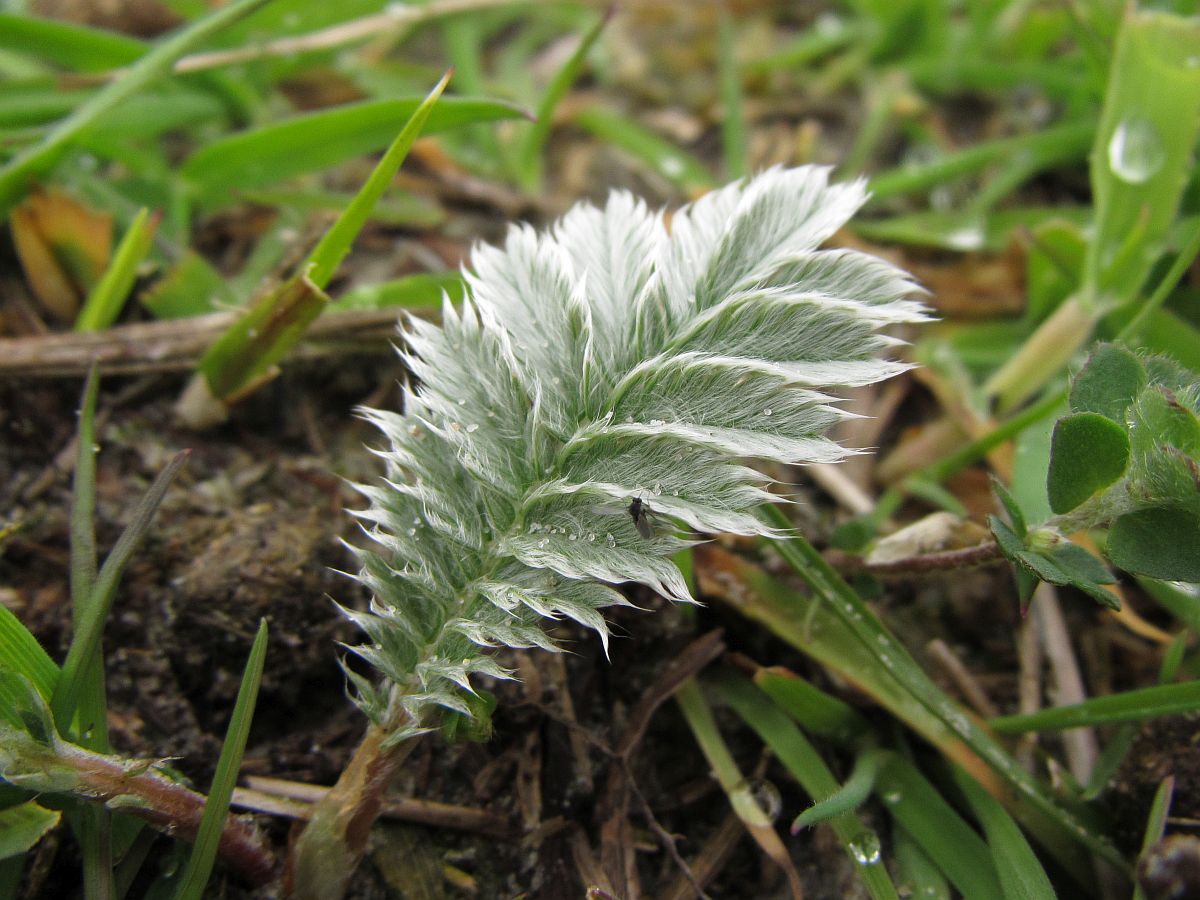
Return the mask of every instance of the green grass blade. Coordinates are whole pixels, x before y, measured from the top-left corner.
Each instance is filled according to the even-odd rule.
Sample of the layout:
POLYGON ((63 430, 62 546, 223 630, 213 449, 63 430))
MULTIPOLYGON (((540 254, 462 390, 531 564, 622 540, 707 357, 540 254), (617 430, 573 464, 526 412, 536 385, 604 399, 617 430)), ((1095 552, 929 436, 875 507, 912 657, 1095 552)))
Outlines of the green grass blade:
POLYGON ((52 64, 83 72, 93 72, 130 64, 146 53, 147 45, 137 39, 116 33, 51 19, 10 13, 0 13, 0 48, 24 54, 29 54, 52 64))
POLYGON ((38 143, 21 151, 0 170, 0 214, 6 213, 13 203, 28 189, 29 183, 54 166, 79 134, 102 119, 117 104, 168 74, 173 63, 186 52, 222 29, 264 5, 270 0, 234 0, 210 15, 170 36, 143 56, 122 75, 110 83, 47 133, 38 143))
MULTIPOLYGON (((754 580, 753 605, 747 604, 741 611, 764 622, 780 637, 848 677, 980 780, 996 791, 1002 790, 996 777, 1009 784, 1015 814, 1058 859, 1083 881, 1090 877, 1076 841, 1123 868, 1124 860, 1112 845, 1056 801, 1039 782, 1021 768, 992 737, 934 684, 864 603, 810 544, 798 535, 772 544, 812 588, 818 600, 808 601, 764 575, 747 569, 744 576, 754 580)), ((767 506, 763 512, 771 523, 791 529, 790 522, 779 509, 767 506)))
POLYGON ((0 658, 3 662, 3 667, 28 679, 42 697, 48 699, 52 694, 59 675, 58 667, 32 634, 8 608, 0 603, 0 658))
POLYGON ((176 900, 201 900, 215 860, 249 732, 265 661, 268 632, 266 618, 260 620, 260 625, 250 652, 233 712, 208 796, 194 846, 176 894, 176 900))
POLYGON ((976 781, 956 766, 953 773, 955 782, 966 797, 974 815, 983 828, 1006 900, 1055 900, 1056 894, 1044 869, 1015 822, 999 802, 980 787, 976 781))
POLYGON ((75 466, 70 524, 70 583, 73 608, 77 616, 84 608, 91 595, 97 569, 97 557, 94 528, 95 505, 96 451, 94 421, 99 385, 98 369, 93 365, 87 376, 79 408, 77 433, 78 449, 75 466))
POLYGON ((374 284, 364 285, 349 291, 333 301, 330 308, 338 310, 359 309, 377 309, 391 307, 439 309, 444 291, 454 303, 462 299, 465 287, 461 274, 457 272, 421 273, 374 284))
MULTIPOLYGON (((44 78, 16 81, 0 82, 0 129, 15 129, 41 125, 54 121, 71 112, 74 108, 93 94, 92 90, 67 90, 56 82, 44 78)), ((4 28, 0 22, 0 31, 4 28)))
POLYGON ((735 20, 725 4, 721 4, 718 15, 717 72, 719 91, 722 107, 722 121, 721 125, 722 149, 726 177, 730 179, 742 178, 748 173, 747 162, 747 138, 740 69, 736 56, 736 33, 735 20))
POLYGON ((936 864, 904 828, 894 822, 892 832, 892 843, 898 882, 906 897, 919 897, 925 900, 952 900, 952 893, 948 881, 936 864))
MULTIPOLYGON (((771 700, 763 691, 757 690, 742 677, 731 673, 725 673, 715 682, 715 690, 721 701, 728 705, 754 730, 813 799, 818 800, 829 796, 838 790, 838 783, 820 755, 806 737, 771 700)), ((829 823, 851 859, 858 863, 864 847, 878 841, 875 836, 853 812, 845 812, 830 819, 829 823)), ((856 871, 873 900, 889 900, 898 896, 885 866, 880 864, 858 864, 856 871)))
POLYGON ((92 591, 92 596, 78 621, 61 675, 52 696, 51 705, 57 727, 66 734, 83 688, 82 679, 98 650, 104 623, 112 604, 121 575, 141 540, 145 536, 153 516, 169 485, 186 460, 189 451, 181 451, 159 476, 138 505, 132 520, 123 532, 101 568, 92 591))
MULTIPOLYGON (((387 147, 426 98, 413 98, 365 101, 299 116, 213 141, 185 160, 179 173, 190 182, 194 194, 209 205, 231 200, 233 190, 264 187, 296 176, 323 169, 387 147)), ((472 123, 515 118, 528 114, 519 107, 502 101, 476 98, 443 97, 426 120, 425 133, 434 133, 472 123)))
POLYGON ((689 194, 700 193, 714 187, 713 176, 699 159, 636 123, 631 118, 608 111, 597 105, 577 111, 574 120, 576 124, 596 137, 625 151, 689 194))
POLYGON ((1192 712, 1200 708, 1200 680, 1186 683, 1154 686, 1091 699, 1074 705, 1051 708, 1028 714, 999 717, 989 721, 989 727, 1002 734, 1013 734, 1034 731, 1053 731, 1071 728, 1135 721, 1162 716, 1192 712))
POLYGON ((869 749, 859 754, 847 779, 837 790, 797 816, 792 825, 793 832, 827 820, 834 816, 853 811, 863 804, 874 788, 880 767, 887 752, 876 749, 869 749))
POLYGON ((767 815, 751 791, 749 784, 740 771, 717 727, 712 711, 695 679, 690 677, 678 690, 675 698, 716 779, 725 793, 732 808, 755 841, 767 856, 785 871, 795 896, 803 896, 799 880, 786 848, 767 815))
POLYGON ((152 285, 138 296, 141 304, 158 319, 174 319, 190 317, 236 306, 237 298, 219 271, 201 255, 189 249, 152 285))
POLYGON ((1038 133, 986 141, 951 153, 920 166, 907 166, 874 176, 870 182, 871 196, 875 201, 899 195, 927 190, 961 176, 975 173, 996 162, 1022 153, 1040 162, 1040 168, 1081 160, 1086 156, 1094 135, 1094 124, 1088 121, 1055 126, 1038 133))
POLYGON ((151 248, 158 223, 158 217, 150 217, 149 210, 142 207, 122 238, 105 273, 89 294, 85 301, 74 326, 75 332, 88 332, 104 330, 116 321, 137 276, 137 269, 151 248))
MULTIPOLYGON (((417 230, 435 228, 445 224, 448 216, 446 211, 434 197, 417 194, 400 192, 380 199, 372 213, 371 220, 387 226, 417 230)), ((265 189, 243 192, 242 196, 247 202, 266 206, 283 207, 296 212, 341 212, 355 196, 349 192, 312 189, 265 189)))
POLYGON ((1121 329, 1115 338, 1116 342, 1128 342, 1141 336, 1142 331, 1169 296, 1180 280, 1200 254, 1200 217, 1193 217, 1180 222, 1181 231, 1188 236, 1182 241, 1180 250, 1152 293, 1141 303, 1137 305, 1137 313, 1121 329))
POLYGON ((356 237, 377 203, 389 186, 412 146, 424 127, 453 73, 448 70, 412 114, 386 152, 351 202, 309 255, 306 267, 309 279, 319 288, 324 289, 346 255, 356 237))
POLYGON ((775 670, 762 669, 755 673, 754 682, 778 706, 810 732, 843 744, 850 743, 871 733, 866 719, 844 702, 827 694, 796 675, 775 670))
POLYGON ((1194 63, 1200 42, 1200 22, 1166 13, 1129 11, 1123 22, 1116 43, 1104 105, 1091 154, 1090 177, 1095 207, 1095 225, 1084 268, 1086 301, 1090 308, 1117 305, 1133 300, 1153 265, 1170 228, 1192 172, 1194 150, 1200 128, 1200 68, 1194 63))
POLYGON ((517 157, 517 172, 521 186, 528 192, 536 191, 542 180, 542 155, 553 125, 554 112, 580 74, 589 52, 615 11, 613 6, 585 34, 574 52, 553 76, 537 108, 535 121, 527 131, 517 157))
POLYGON ((213 397, 229 402, 270 375, 272 368, 300 338, 314 319, 327 307, 330 298, 306 277, 297 276, 257 300, 208 350, 197 365, 197 370, 203 377, 213 397))
POLYGON ((962 894, 974 900, 1001 900, 1004 896, 989 849, 982 839, 913 765, 901 757, 893 754, 881 770, 877 790, 892 816, 905 830, 962 894))
MULTIPOLYGON (((1158 786, 1147 817, 1139 858, 1146 856, 1164 836, 1168 816, 1175 788, 1175 778, 1173 774, 1165 777, 1158 786)), ((1135 883, 1133 900, 1147 900, 1147 896, 1139 883, 1135 883)))

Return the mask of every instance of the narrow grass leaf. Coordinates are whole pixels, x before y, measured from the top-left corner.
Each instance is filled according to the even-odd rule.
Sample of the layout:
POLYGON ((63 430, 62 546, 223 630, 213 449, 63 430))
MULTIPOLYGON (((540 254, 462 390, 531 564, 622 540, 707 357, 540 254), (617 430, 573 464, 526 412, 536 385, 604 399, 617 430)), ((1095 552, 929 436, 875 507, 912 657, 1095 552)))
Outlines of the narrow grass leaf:
POLYGON ((180 56, 229 25, 264 5, 269 0, 234 0, 203 19, 189 25, 159 43, 125 71, 53 128, 36 144, 21 151, 0 170, 0 213, 6 213, 10 206, 27 190, 30 183, 54 166, 82 131, 102 120, 113 107, 169 73, 171 67, 180 56))
POLYGON ((14 52, 30 55, 53 64, 81 72, 94 72, 129 64, 143 55, 148 46, 137 39, 117 33, 52 19, 13 13, 0 13, 0 48, 14 52))
POLYGON ((7 607, 0 603, 0 658, 3 662, 3 667, 28 679, 43 698, 48 699, 52 694, 59 675, 58 667, 33 635, 7 607))
POLYGON ((151 217, 148 209, 142 208, 134 219, 117 247, 105 273, 86 299, 73 327, 76 332, 89 332, 105 330, 116 321, 137 276, 137 270, 151 248, 160 217, 156 215, 151 217))
POLYGON ((201 254, 188 250, 151 286, 139 295, 140 303, 158 319, 177 319, 200 315, 236 305, 237 298, 222 275, 201 254))
POLYGON ((303 275, 297 275, 284 284, 262 296, 208 349, 197 365, 197 371, 205 380, 213 397, 223 401, 232 401, 268 377, 272 368, 303 335, 313 320, 325 309, 329 302, 327 295, 303 275))
POLYGON ((793 897, 803 897, 801 883, 786 848, 772 824, 750 789, 749 784, 741 773, 718 729, 710 708, 699 686, 694 679, 690 679, 676 692, 676 699, 694 736, 734 811, 742 821, 751 836, 767 856, 784 871, 792 888, 793 897))
POLYGON ((791 827, 793 833, 838 815, 853 811, 863 804, 875 786, 879 769, 888 751, 869 749, 859 754, 847 779, 835 792, 820 800, 796 817, 791 827))
POLYGON ((983 828, 1006 900, 1055 900, 1056 894, 1044 869, 1015 822, 1001 804, 959 767, 954 767, 953 773, 954 781, 966 797, 972 812, 983 828))
POLYGON ((1041 168, 1078 161, 1086 156, 1094 135, 1094 123, 1087 121, 1054 126, 1039 133, 985 141, 966 148, 948 153, 938 159, 919 165, 907 166, 879 174, 871 179, 871 200, 877 201, 904 194, 927 190, 965 175, 975 174, 990 165, 1018 154, 1027 154, 1038 160, 1041 168))
POLYGON ((892 816, 905 830, 963 895, 974 900, 1004 900, 1004 895, 989 848, 981 838, 911 763, 896 755, 892 755, 880 773, 877 791, 892 816))
POLYGON ((1095 698, 1073 705, 1045 709, 1034 713, 993 718, 988 723, 991 729, 1003 734, 1012 734, 1036 731, 1054 731, 1072 728, 1142 720, 1162 716, 1193 712, 1200 709, 1200 680, 1180 684, 1160 685, 1124 692, 1115 695, 1095 698))
POLYGON ((871 733, 869 724, 864 717, 846 703, 822 691, 800 677, 781 669, 761 669, 753 675, 755 684, 781 708, 807 731, 843 744, 850 743, 871 733))
POLYGON ((629 117, 595 106, 591 106, 576 112, 574 122, 597 138, 628 153, 654 171, 689 194, 698 194, 712 187, 715 180, 701 160, 638 124, 629 117))
POLYGON ((120 577, 148 529, 153 516, 169 485, 186 460, 189 451, 181 451, 166 467, 139 503, 132 520, 122 533, 100 570, 92 589, 92 596, 76 624, 70 647, 51 700, 56 726, 65 733, 69 725, 83 688, 82 677, 89 669, 99 647, 104 624, 113 602, 120 577))
POLYGON ((1195 65, 1196 46, 1200 45, 1200 26, 1194 19, 1158 12, 1130 10, 1124 19, 1116 42, 1104 104, 1091 153, 1091 182, 1095 206, 1094 235, 1088 246, 1083 301, 1090 308, 1102 308, 1133 301, 1162 248, 1189 180, 1200 123, 1200 68, 1195 65))
MULTIPOLYGON (((1173 774, 1165 777, 1160 783, 1155 793, 1147 818, 1139 858, 1146 856, 1163 839, 1175 787, 1175 778, 1173 774)), ((1147 900, 1147 896, 1140 883, 1135 881, 1133 900, 1147 900)))
MULTIPOLYGON (((203 146, 183 163, 179 174, 189 181, 194 195, 209 206, 234 199, 234 191, 265 187, 296 176, 322 170, 388 146, 425 100, 421 97, 400 99, 365 101, 298 116, 220 139, 203 146)), ((515 118, 528 115, 522 108, 502 101, 476 98, 446 97, 429 113, 424 132, 433 133, 473 123, 515 118)))
POLYGON ((959 210, 927 210, 877 219, 865 219, 851 222, 848 227, 862 238, 881 243, 899 243, 914 246, 935 248, 953 252, 1002 252, 1016 234, 1033 231, 1045 223, 1063 220, 1082 227, 1089 220, 1090 212, 1086 207, 1023 207, 992 211, 982 218, 959 210))
MULTIPOLYGON (((97 564, 94 526, 96 462, 95 410, 99 386, 98 369, 94 364, 89 372, 80 405, 76 437, 78 448, 73 485, 70 527, 70 562, 73 627, 78 630, 95 598, 94 590, 97 564)), ((103 653, 97 652, 80 676, 81 690, 78 705, 78 741, 90 749, 103 752, 108 750, 107 705, 103 653)), ((81 843, 86 862, 101 870, 108 855, 99 845, 101 817, 97 812, 83 812, 83 829, 81 843)), ((72 816, 72 825, 78 824, 79 816, 72 816)))
POLYGON ((542 156, 553 125, 555 110, 580 75, 588 54, 615 11, 615 3, 585 34, 576 49, 555 74, 546 89, 538 106, 535 119, 522 141, 517 158, 517 170, 521 185, 527 192, 536 190, 542 179, 542 156))
POLYGON ((72 603, 76 615, 80 614, 90 599, 97 569, 97 556, 94 526, 95 506, 96 450, 94 420, 99 387, 98 368, 94 364, 90 369, 84 386, 78 412, 78 422, 76 434, 78 445, 74 474, 70 526, 70 580, 72 603))
POLYGON ((414 309, 425 308, 433 311, 440 307, 444 293, 454 304, 462 300, 465 288, 461 273, 455 272, 423 273, 354 288, 334 300, 330 309, 342 310, 351 309, 379 309, 392 306, 414 309))
POLYGON ((722 152, 726 177, 731 179, 744 177, 747 173, 747 138, 740 69, 736 53, 736 20, 723 2, 718 11, 717 60, 717 77, 722 107, 721 122, 722 152))
POLYGON ((215 861, 250 729, 266 656, 268 629, 265 617, 260 624, 247 661, 234 709, 222 748, 195 842, 176 894, 176 900, 201 900, 215 861))
MULTIPOLYGON (((764 575, 751 576, 768 591, 772 608, 759 608, 750 614, 760 618, 783 639, 846 674, 981 781, 987 779, 997 791, 1000 787, 979 763, 984 761, 1000 779, 1010 784, 1014 812, 1059 861, 1082 879, 1088 878, 1076 841, 1120 866, 1124 860, 1110 843, 1084 826, 1075 814, 1054 800, 1044 786, 1017 765, 1007 752, 981 727, 937 687, 855 593, 803 537, 793 536, 773 544, 820 598, 817 613, 794 592, 785 591, 764 575), (825 608, 831 620, 822 633, 806 632, 804 621, 809 615, 815 620, 825 608), (859 660, 852 670, 840 656, 843 648, 854 648, 848 656, 859 660), (827 638, 837 634, 838 652, 824 645, 827 638)), ((767 520, 785 527, 789 522, 781 511, 770 505, 762 510, 767 520)), ((760 588, 755 595, 767 600, 760 588)))
MULTIPOLYGON (((757 690, 740 675, 726 671, 715 681, 714 688, 720 700, 730 706, 760 737, 814 801, 830 796, 838 790, 838 783, 820 755, 801 730, 796 727, 764 691, 757 690)), ((829 823, 849 856, 857 864, 855 870, 873 900, 890 900, 898 895, 883 863, 862 865, 859 861, 863 848, 878 840, 867 826, 851 811, 832 816, 829 823)))
POLYGON ((306 268, 308 279, 320 289, 324 289, 349 251, 355 238, 369 217, 376 204, 390 185, 412 146, 424 127, 450 79, 452 72, 447 71, 413 113, 351 202, 309 255, 306 268))
MULTIPOLYGON (((371 215, 371 220, 384 225, 418 230, 435 228, 447 222, 448 213, 435 198, 419 194, 398 192, 382 198, 377 203, 371 215)), ((312 213, 341 212, 353 201, 354 194, 344 191, 290 188, 243 191, 241 195, 247 202, 265 206, 284 207, 295 212, 312 213)))
POLYGON ((951 887, 939 867, 903 827, 898 823, 893 823, 892 834, 893 853, 898 882, 906 897, 918 897, 930 900, 953 900, 951 887))

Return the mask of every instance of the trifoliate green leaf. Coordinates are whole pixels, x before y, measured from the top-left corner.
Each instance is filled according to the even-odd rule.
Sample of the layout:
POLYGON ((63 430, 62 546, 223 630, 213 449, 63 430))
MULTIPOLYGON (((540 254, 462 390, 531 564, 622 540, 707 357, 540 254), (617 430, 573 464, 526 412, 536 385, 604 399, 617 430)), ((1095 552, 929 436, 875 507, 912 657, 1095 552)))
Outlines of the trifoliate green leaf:
POLYGON ((1118 518, 1109 531, 1107 554, 1114 564, 1128 572, 1170 581, 1200 582, 1200 518, 1185 510, 1175 507, 1158 507, 1133 512, 1118 518))
POLYGON ((1098 344, 1091 352, 1083 368, 1075 377, 1070 390, 1069 402, 1072 412, 1090 412, 1100 414, 1122 425, 1126 424, 1126 410, 1147 383, 1147 372, 1138 358, 1121 346, 1113 344, 1098 344))
POLYGON ((1077 413, 1060 419, 1056 424, 1052 436, 1051 454, 1047 480, 1047 490, 1051 509, 1058 514, 1069 512, 1097 493, 1115 482, 1124 474, 1129 462, 1130 446, 1125 427, 1098 413, 1077 413))

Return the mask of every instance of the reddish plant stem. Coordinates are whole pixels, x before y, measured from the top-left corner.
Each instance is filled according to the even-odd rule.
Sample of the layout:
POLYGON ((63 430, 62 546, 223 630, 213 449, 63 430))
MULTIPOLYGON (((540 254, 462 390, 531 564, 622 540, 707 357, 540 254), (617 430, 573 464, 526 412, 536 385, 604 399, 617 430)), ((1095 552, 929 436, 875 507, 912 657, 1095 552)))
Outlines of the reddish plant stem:
MULTIPOLYGON (((80 778, 75 793, 110 804, 115 810, 138 817, 154 827, 189 842, 195 841, 206 804, 205 796, 161 775, 150 765, 132 765, 128 760, 90 752, 66 742, 59 742, 54 751, 57 764, 68 764, 80 778)), ((219 855, 223 862, 252 884, 259 886, 269 883, 276 876, 276 860, 251 823, 244 819, 231 815, 227 818, 219 846, 219 855)))

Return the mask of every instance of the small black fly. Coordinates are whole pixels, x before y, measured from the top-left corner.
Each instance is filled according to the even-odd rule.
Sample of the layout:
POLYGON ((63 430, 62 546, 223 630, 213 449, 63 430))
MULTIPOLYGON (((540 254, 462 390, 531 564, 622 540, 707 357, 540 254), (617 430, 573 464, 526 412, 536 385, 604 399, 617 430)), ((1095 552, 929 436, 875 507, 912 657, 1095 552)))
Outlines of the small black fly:
POLYGON ((649 539, 654 536, 654 531, 649 519, 651 512, 649 505, 639 497, 634 497, 631 501, 627 510, 632 519, 636 529, 642 538, 649 539))

